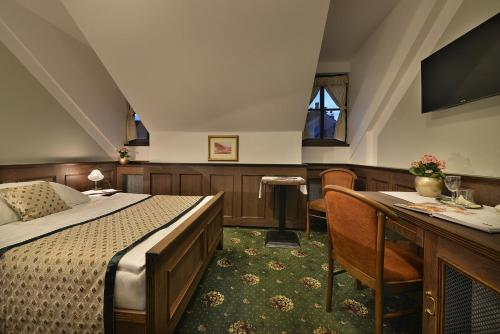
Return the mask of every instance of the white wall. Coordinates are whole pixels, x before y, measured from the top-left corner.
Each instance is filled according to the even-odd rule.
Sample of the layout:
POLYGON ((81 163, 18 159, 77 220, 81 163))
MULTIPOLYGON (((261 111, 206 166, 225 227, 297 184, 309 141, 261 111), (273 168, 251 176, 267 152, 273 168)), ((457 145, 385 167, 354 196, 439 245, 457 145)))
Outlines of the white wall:
POLYGON ((350 80, 348 94, 349 119, 348 124, 348 140, 356 151, 358 144, 367 131, 373 119, 379 111, 382 103, 409 53, 413 51, 412 46, 415 42, 421 29, 426 23, 426 19, 433 8, 435 1, 431 0, 414 1, 410 0, 401 0, 387 17, 358 51, 351 62, 350 80))
MULTIPOLYGON (((448 162, 448 172, 500 177, 500 119, 500 96, 485 99, 448 109, 428 114, 421 114, 421 99, 420 74, 414 80, 378 137, 378 164, 383 166, 400 167, 407 168, 410 161, 418 158, 425 153, 434 153, 448 162)), ((452 20, 434 49, 434 51, 446 45, 500 11, 500 2, 493 0, 476 1, 472 0, 465 0, 452 20)))
POLYGON ((225 132, 239 134, 242 140, 240 147, 241 162, 284 163, 301 163, 301 142, 296 134, 303 130, 311 88, 314 78, 329 4, 329 0, 307 2, 302 0, 261 0, 245 1, 219 0, 190 2, 181 0, 144 2, 116 0, 101 1, 97 0, 81 1, 61 0, 97 54, 144 123, 151 135, 150 161, 207 162, 207 135, 225 132))
POLYGON ((407 168, 411 161, 417 159, 425 153, 432 153, 447 161, 449 172, 500 177, 500 112, 500 96, 484 99, 457 107, 426 114, 421 114, 421 102, 420 75, 413 83, 378 138, 378 159, 379 165, 385 166, 407 168))
POLYGON ((42 163, 53 162, 84 161, 100 161, 109 160, 108 156, 100 147, 28 71, 0 41, 0 164, 42 163))
POLYGON ((208 162, 208 135, 239 135, 239 163, 291 164, 301 164, 301 148, 302 132, 294 131, 296 132, 157 132, 151 134, 150 160, 156 162, 190 162, 195 163, 208 162))
MULTIPOLYGON (((500 177, 500 148, 497 144, 500 140, 500 97, 493 97, 435 113, 422 115, 420 108, 420 61, 500 11, 500 2, 493 0, 425 0, 419 1, 401 0, 380 26, 362 46, 350 63, 349 110, 348 134, 351 146, 347 148, 303 148, 303 162, 344 162, 392 167, 407 168, 410 162, 425 153, 434 153, 448 162, 448 172, 500 177)), ((326 64, 320 64, 317 68, 324 68, 326 64)))
MULTIPOLYGON (((10 50, 83 128, 96 140, 103 150, 107 152, 110 157, 116 157, 116 147, 122 145, 125 139, 126 102, 124 97, 92 49, 71 34, 65 32, 40 16, 13 1, 0 1, 0 39, 10 50)), ((71 20, 64 7, 58 5, 58 11, 53 11, 54 15, 67 15, 65 20, 71 20)), ((50 1, 47 6, 56 4, 50 1)))
POLYGON ((302 159, 303 163, 350 163, 350 147, 302 147, 302 159))
POLYGON ((317 66, 316 73, 348 73, 350 70, 351 65, 349 61, 335 61, 331 62, 325 61, 320 61, 317 66))

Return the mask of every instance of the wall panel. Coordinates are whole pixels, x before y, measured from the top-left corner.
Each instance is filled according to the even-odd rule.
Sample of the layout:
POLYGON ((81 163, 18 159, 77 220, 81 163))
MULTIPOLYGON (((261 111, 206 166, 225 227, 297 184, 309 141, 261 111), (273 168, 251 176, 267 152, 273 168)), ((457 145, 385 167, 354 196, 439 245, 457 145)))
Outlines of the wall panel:
MULTIPOLYGON (((265 187, 262 198, 258 198, 261 177, 265 175, 277 175, 300 176, 307 178, 306 165, 266 165, 244 164, 180 164, 158 163, 139 164, 134 168, 130 166, 118 166, 117 179, 122 181, 127 173, 136 174, 140 165, 144 176, 144 192, 153 194, 168 193, 175 195, 212 195, 220 191, 224 191, 224 224, 238 226, 274 227, 278 225, 277 209, 277 198, 273 187, 269 186, 265 187)), ((287 192, 287 226, 291 228, 305 228, 305 210, 307 197, 298 193, 298 189, 291 187, 287 192)))
POLYGON ((65 175, 65 183, 66 185, 79 191, 84 191, 91 187, 90 182, 87 178, 88 174, 73 174, 69 175, 65 175))
POLYGON ((179 179, 180 195, 204 195, 202 190, 203 186, 202 182, 203 178, 201 174, 180 174, 179 179))
POLYGON ((235 204, 235 186, 234 182, 235 176, 233 175, 222 175, 210 174, 210 194, 213 195, 217 194, 220 191, 224 191, 224 218, 233 218, 235 210, 234 206, 235 204))
MULTIPOLYGON (((338 167, 346 168, 355 172, 358 177, 356 184, 356 190, 365 191, 415 191, 414 184, 414 176, 409 173, 406 169, 389 168, 372 166, 366 166, 350 164, 309 164, 307 168, 309 180, 318 180, 320 172, 329 168, 338 167)), ((481 177, 469 175, 460 175, 462 180, 461 188, 467 188, 474 189, 475 193, 475 201, 484 205, 494 206, 500 203, 500 178, 486 177, 481 177)), ((448 192, 444 187, 443 191, 446 195, 448 192)))
POLYGON ((263 175, 241 175, 241 218, 265 218, 265 204, 268 199, 268 194, 264 189, 261 200, 258 197, 259 188, 260 184, 260 180, 263 175))
MULTIPOLYGON (((277 227, 278 198, 273 187, 265 187, 262 200, 258 198, 260 178, 265 175, 301 176, 309 181, 318 182, 320 172, 331 167, 341 167, 353 170, 358 176, 355 189, 378 191, 384 190, 403 191, 414 191, 414 177, 407 170, 369 166, 342 164, 277 165, 231 164, 190 164, 134 163, 125 166, 119 165, 115 162, 17 165, 0 166, 0 183, 34 180, 49 180, 68 185, 80 190, 88 190, 94 185, 87 180, 87 175, 94 169, 100 169, 107 181, 99 183, 99 187, 111 187, 126 190, 124 186, 127 175, 135 175, 143 178, 143 193, 179 195, 183 194, 212 195, 219 191, 225 191, 224 225, 277 227)), ((462 175, 462 187, 474 189, 476 202, 487 205, 496 205, 500 203, 500 179, 462 175)), ((307 197, 300 194, 297 189, 290 187, 287 191, 287 226, 293 228, 305 228, 305 210, 307 197)))
POLYGON ((153 195, 173 195, 173 178, 172 174, 168 173, 154 173, 150 175, 151 193, 153 195))
POLYGON ((98 187, 103 188, 116 188, 116 162, 102 162, 86 163, 71 163, 63 164, 59 163, 51 164, 40 164, 10 165, 0 166, 0 183, 29 181, 36 180, 42 180, 55 182, 67 185, 81 191, 89 190, 94 187, 94 183, 89 181, 87 177, 93 169, 99 169, 106 178, 102 181, 98 182, 98 187))

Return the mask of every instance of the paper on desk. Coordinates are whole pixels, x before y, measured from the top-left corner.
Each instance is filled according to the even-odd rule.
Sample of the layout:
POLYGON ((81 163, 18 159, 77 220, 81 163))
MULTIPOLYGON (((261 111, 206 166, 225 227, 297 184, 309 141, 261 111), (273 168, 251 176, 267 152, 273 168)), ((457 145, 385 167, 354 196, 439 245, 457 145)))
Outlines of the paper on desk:
POLYGON ((419 195, 415 192, 392 192, 388 191, 383 193, 416 204, 409 207, 405 204, 394 204, 397 206, 429 214, 434 217, 440 218, 454 223, 470 227, 475 229, 484 231, 490 233, 496 233, 500 232, 500 214, 497 213, 493 207, 485 206, 481 209, 463 209, 451 207, 442 204, 433 198, 425 197, 419 195), (433 206, 437 206, 441 210, 434 212, 425 210, 428 205, 433 206))

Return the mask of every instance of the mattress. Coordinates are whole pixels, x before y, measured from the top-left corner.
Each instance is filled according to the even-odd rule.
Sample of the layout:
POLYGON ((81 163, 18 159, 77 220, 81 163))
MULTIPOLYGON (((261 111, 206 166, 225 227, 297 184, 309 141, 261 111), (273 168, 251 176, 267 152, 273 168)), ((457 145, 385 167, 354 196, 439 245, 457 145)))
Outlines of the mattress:
MULTIPOLYGON (((6 247, 64 227, 69 226, 105 215, 145 199, 149 195, 120 193, 113 196, 92 198, 91 202, 76 206, 71 209, 27 222, 15 222, 0 226, 0 248, 6 247)), ((114 300, 116 308, 124 308, 138 310, 145 310, 145 253, 160 240, 165 237, 209 200, 209 196, 167 228, 157 232, 141 243, 137 245, 121 258, 116 275, 114 300)))

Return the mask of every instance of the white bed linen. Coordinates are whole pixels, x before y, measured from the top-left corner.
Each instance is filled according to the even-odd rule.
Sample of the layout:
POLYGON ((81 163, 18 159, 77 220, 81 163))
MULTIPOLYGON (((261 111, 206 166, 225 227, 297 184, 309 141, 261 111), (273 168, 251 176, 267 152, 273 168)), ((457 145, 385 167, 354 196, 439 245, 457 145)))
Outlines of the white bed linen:
POLYGON ((185 214, 173 224, 168 227, 157 232, 144 241, 133 248, 124 255, 118 264, 118 269, 116 273, 114 297, 115 307, 138 310, 145 310, 146 281, 145 274, 145 256, 146 252, 162 239, 170 233, 187 219, 202 206, 212 198, 212 196, 208 196, 196 206, 185 214))
MULTIPOLYGON (((148 196, 143 194, 118 193, 110 197, 95 197, 88 203, 78 205, 68 210, 26 222, 19 221, 0 226, 0 249, 17 243, 25 241, 61 228, 105 215, 124 207, 138 202, 148 196)), ((157 232, 141 243, 137 245, 124 255, 118 264, 115 285, 115 307, 141 310, 145 310, 145 253, 158 242, 178 226, 209 200, 213 196, 208 196, 195 207, 170 226, 157 232)))

